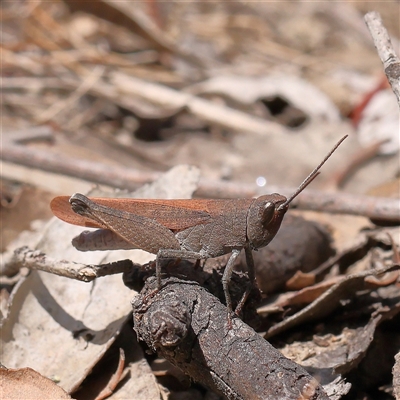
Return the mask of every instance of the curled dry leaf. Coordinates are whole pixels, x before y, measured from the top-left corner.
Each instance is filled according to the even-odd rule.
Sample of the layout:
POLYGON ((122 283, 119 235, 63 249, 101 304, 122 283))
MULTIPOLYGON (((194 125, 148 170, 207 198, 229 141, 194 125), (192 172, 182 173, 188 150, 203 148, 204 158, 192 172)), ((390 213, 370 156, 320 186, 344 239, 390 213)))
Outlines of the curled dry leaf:
POLYGON ((400 274, 400 271, 393 271, 386 273, 379 276, 378 277, 374 276, 367 277, 365 278, 365 282, 371 283, 372 285, 379 286, 386 286, 396 282, 399 278, 400 274))
POLYGON ((344 278, 341 276, 339 277, 334 277, 313 285, 294 292, 283 293, 272 303, 258 308, 258 313, 265 316, 266 315, 274 310, 279 309, 286 307, 305 304, 309 304, 318 298, 331 287, 339 281, 340 281, 344 278))
MULTIPOLYGON (((399 227, 363 231, 357 237, 353 239, 353 243, 349 245, 339 253, 331 257, 315 269, 306 274, 307 280, 311 282, 322 278, 333 266, 338 265, 340 270, 344 271, 356 262, 363 259, 375 246, 392 247, 394 255, 394 257, 391 263, 398 264, 396 257, 396 249, 398 245, 393 238, 399 238, 399 227)), ((346 279, 345 275, 339 275, 324 280, 299 290, 299 289, 290 288, 296 291, 281 294, 272 301, 259 307, 258 311, 262 316, 285 307, 311 303, 317 299, 330 288, 346 279)), ((395 270, 386 274, 372 275, 365 277, 365 281, 370 289, 381 286, 389 285, 397 280, 399 271, 395 270)), ((287 286, 298 276, 304 276, 302 272, 297 272, 293 278, 287 282, 287 286)), ((284 241, 281 245, 285 247, 284 241)), ((283 237, 278 234, 277 237, 283 237)))
POLYGON ((397 290, 393 287, 383 289, 379 289, 370 296, 367 294, 364 299, 365 312, 375 309, 366 325, 363 318, 353 318, 353 328, 347 327, 348 323, 343 323, 339 320, 325 323, 330 331, 332 327, 342 326, 341 332, 337 334, 314 335, 312 341, 296 341, 280 349, 285 356, 295 361, 310 371, 320 371, 323 376, 325 370, 333 369, 333 374, 347 374, 357 368, 363 371, 363 376, 367 376, 369 386, 378 381, 388 374, 393 364, 392 360, 398 348, 400 341, 395 331, 391 333, 380 326, 383 322, 393 320, 400 312, 400 303, 397 290))
POLYGON ((286 283, 286 288, 289 290, 296 290, 309 286, 313 285, 315 282, 315 275, 311 273, 306 273, 299 271, 297 271, 293 277, 289 279, 286 283))
POLYGON ((333 286, 312 303, 300 311, 271 327, 265 335, 266 339, 302 323, 321 318, 328 315, 339 306, 340 301, 353 296, 356 291, 365 288, 366 283, 364 279, 368 276, 375 276, 384 273, 400 269, 400 265, 392 265, 379 271, 375 270, 362 271, 362 272, 348 276, 333 286))
POLYGON ((254 257, 256 265, 256 275, 259 288, 265 293, 273 292, 283 288, 287 281, 292 278, 297 271, 310 272, 325 261, 334 254, 332 239, 328 229, 323 225, 313 221, 306 220, 299 216, 287 215, 275 239, 266 247, 255 253, 254 257))

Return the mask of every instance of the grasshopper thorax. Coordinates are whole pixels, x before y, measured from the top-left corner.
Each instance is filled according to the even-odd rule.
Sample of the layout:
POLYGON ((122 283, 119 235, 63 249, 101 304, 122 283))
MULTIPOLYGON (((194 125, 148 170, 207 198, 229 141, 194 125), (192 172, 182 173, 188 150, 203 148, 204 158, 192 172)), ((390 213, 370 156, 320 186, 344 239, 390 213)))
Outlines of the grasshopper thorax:
POLYGON ((275 194, 261 196, 254 200, 254 201, 250 207, 247 217, 247 239, 252 249, 257 249, 266 246, 275 236, 279 229, 284 216, 290 204, 280 207, 288 199, 284 196, 274 193, 275 194))

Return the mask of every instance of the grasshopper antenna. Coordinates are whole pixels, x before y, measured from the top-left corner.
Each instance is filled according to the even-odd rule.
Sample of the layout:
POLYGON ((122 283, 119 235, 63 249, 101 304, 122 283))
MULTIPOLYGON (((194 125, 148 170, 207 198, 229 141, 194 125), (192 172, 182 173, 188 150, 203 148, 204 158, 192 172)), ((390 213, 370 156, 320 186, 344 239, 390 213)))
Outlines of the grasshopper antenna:
POLYGON ((318 176, 320 172, 319 171, 320 169, 336 150, 339 146, 348 136, 349 135, 345 135, 339 140, 331 150, 325 157, 321 163, 307 176, 297 189, 285 202, 278 206, 277 210, 279 211, 287 207, 293 200, 295 198, 318 176))

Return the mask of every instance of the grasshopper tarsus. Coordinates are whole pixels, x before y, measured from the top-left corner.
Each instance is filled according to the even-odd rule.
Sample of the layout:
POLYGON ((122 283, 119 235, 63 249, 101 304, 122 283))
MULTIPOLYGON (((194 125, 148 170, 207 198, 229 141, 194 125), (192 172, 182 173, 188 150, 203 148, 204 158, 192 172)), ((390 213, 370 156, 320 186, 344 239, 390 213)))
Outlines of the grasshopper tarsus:
POLYGON ((250 282, 247 286, 246 290, 243 294, 241 299, 237 305, 234 312, 237 316, 240 316, 242 312, 244 305, 246 302, 250 294, 254 288, 254 283, 250 282))

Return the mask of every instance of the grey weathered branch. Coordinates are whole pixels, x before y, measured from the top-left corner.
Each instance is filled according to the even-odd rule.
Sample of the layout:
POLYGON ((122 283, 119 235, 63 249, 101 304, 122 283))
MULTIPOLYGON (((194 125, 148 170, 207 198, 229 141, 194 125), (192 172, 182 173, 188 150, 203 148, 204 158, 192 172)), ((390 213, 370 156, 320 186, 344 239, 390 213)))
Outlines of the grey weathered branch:
POLYGON ((388 33, 383 24, 380 14, 374 11, 366 14, 364 18, 369 29, 379 56, 383 64, 385 73, 388 79, 392 89, 397 98, 400 107, 400 60, 395 51, 388 33))
POLYGON ((240 319, 234 318, 232 327, 228 328, 227 308, 221 304, 219 300, 195 282, 170 278, 162 281, 162 288, 154 295, 156 287, 155 280, 147 279, 145 288, 135 299, 133 305, 135 329, 138 335, 151 348, 194 379, 227 398, 233 400, 254 399, 275 400, 279 399, 294 400, 304 399, 325 400, 329 399, 319 382, 305 371, 301 366, 286 358, 277 350, 240 319))
POLYGON ((0 275, 9 275, 17 272, 22 267, 39 270, 74 279, 89 282, 98 277, 125 272, 131 271, 133 267, 132 261, 128 260, 122 260, 110 263, 98 265, 83 264, 64 260, 56 260, 37 250, 30 249, 25 246, 15 250, 9 257, 3 257, 0 267, 0 275))

